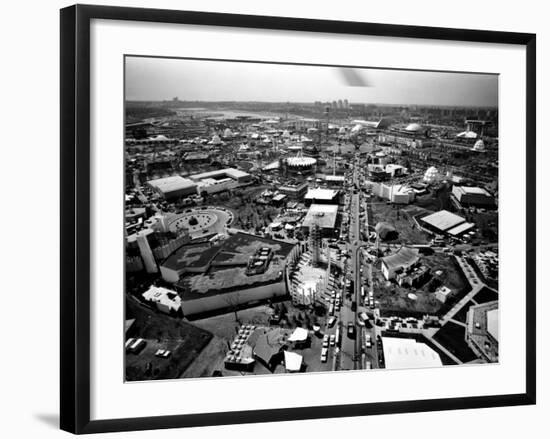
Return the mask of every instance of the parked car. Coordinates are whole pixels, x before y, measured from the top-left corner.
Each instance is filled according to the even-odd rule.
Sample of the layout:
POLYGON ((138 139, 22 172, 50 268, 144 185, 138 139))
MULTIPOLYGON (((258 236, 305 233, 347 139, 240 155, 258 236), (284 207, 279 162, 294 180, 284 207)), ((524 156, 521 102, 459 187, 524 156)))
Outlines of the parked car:
POLYGON ((139 339, 131 339, 128 341, 132 340, 132 343, 128 344, 127 347, 126 351, 134 354, 138 354, 145 348, 146 344, 147 344, 145 340, 141 338, 137 338, 139 339))
POLYGON ((321 362, 327 362, 328 356, 328 348, 322 348, 321 355, 321 362))
POLYGON ((161 358, 166 358, 170 357, 172 351, 164 349, 159 349, 155 352, 155 356, 161 358))
POLYGON ((323 340, 322 344, 323 348, 325 348, 329 346, 329 335, 327 334, 325 334, 323 338, 323 340))
POLYGON ((356 331, 355 326, 353 322, 349 322, 347 326, 347 334, 349 338, 354 338, 355 336, 356 331))

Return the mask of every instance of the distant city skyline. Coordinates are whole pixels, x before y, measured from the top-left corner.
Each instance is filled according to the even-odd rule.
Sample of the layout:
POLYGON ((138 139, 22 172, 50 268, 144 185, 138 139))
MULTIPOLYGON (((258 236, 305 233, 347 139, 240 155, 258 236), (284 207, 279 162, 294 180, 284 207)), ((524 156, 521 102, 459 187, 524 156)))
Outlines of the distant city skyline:
POLYGON ((125 98, 129 101, 164 101, 178 97, 180 101, 293 102, 298 103, 329 102, 346 99, 352 104, 441 106, 450 107, 498 107, 498 75, 490 74, 377 69, 371 68, 349 68, 260 63, 164 58, 126 57, 125 98))

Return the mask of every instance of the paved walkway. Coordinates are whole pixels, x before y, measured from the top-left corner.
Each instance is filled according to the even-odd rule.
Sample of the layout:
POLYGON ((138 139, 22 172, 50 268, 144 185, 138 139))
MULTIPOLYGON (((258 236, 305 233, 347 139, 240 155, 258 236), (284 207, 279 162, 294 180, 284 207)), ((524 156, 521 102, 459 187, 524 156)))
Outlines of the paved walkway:
POLYGON ((466 329, 467 325, 466 324, 457 320, 453 319, 449 319, 449 321, 461 326, 465 327, 466 329))
POLYGON ((477 275, 471 266, 466 262, 464 258, 455 255, 455 258, 457 261, 468 281, 470 283, 471 291, 467 294, 444 315, 440 321, 442 326, 452 319, 456 313, 466 305, 482 288, 486 286, 477 275))

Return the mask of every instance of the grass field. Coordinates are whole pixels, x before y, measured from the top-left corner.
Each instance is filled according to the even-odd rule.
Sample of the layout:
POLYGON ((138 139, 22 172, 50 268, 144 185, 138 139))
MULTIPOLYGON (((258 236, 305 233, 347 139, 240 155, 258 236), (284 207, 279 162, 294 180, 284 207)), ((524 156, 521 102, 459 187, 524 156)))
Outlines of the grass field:
POLYGON ((233 195, 223 194, 211 196, 208 200, 208 203, 225 207, 231 210, 234 216, 233 227, 249 231, 257 231, 262 227, 268 226, 280 212, 280 209, 267 205, 256 204, 255 201, 268 186, 262 185, 257 185, 239 189, 235 191, 233 195))
POLYGON ((411 208, 409 207, 402 208, 398 206, 392 206, 380 201, 378 202, 374 202, 371 206, 372 218, 369 218, 369 223, 374 226, 379 222, 386 222, 392 224, 400 235, 397 241, 410 244, 425 244, 429 242, 430 238, 428 234, 418 229, 414 223, 410 214, 411 208))
POLYGON ((452 257, 441 253, 436 253, 421 258, 422 263, 430 267, 432 276, 437 277, 441 285, 446 286, 452 290, 446 302, 442 303, 435 298, 434 292, 429 291, 429 282, 417 289, 413 288, 403 288, 393 282, 387 282, 379 269, 374 269, 373 274, 375 299, 379 302, 380 311, 382 316, 403 316, 420 317, 426 314, 442 315, 449 309, 469 290, 469 286, 452 257), (407 295, 412 292, 417 296, 416 300, 410 299, 407 295), (441 275, 437 276, 436 271, 442 271, 441 275))

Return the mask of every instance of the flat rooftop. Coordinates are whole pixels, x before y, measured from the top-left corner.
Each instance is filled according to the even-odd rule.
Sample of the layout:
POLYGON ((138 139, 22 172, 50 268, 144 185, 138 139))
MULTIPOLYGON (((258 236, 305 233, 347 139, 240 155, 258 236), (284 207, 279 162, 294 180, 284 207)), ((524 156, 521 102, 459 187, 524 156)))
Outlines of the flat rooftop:
POLYGON ((149 180, 147 183, 152 187, 162 192, 163 193, 167 193, 183 189, 191 188, 196 187, 196 182, 190 179, 184 178, 180 176, 172 176, 153 180, 149 180))
POLYGON ((317 188, 315 189, 309 189, 306 194, 305 197, 306 199, 327 200, 331 200, 335 198, 338 193, 338 191, 337 190, 317 188))
POLYGON ((290 243, 239 232, 233 235, 215 245, 208 243, 193 245, 185 245, 175 250, 161 265, 181 273, 181 277, 178 285, 186 290, 181 296, 184 301, 206 296, 222 294, 232 291, 238 288, 246 288, 263 284, 268 284, 282 279, 281 271, 284 267, 284 261, 295 245, 290 243), (246 268, 249 258, 261 247, 269 247, 273 252, 273 258, 265 272, 257 275, 247 275, 246 268), (185 272, 186 268, 193 268, 195 272, 185 272))
POLYGON ((446 210, 442 210, 421 218, 422 221, 442 231, 446 231, 463 223, 465 219, 453 213, 446 210))
POLYGON ((309 227, 314 224, 318 224, 320 228, 334 228, 336 223, 337 216, 338 210, 338 205, 328 205, 312 204, 310 207, 302 224, 303 227, 309 227))
POLYGON ((452 228, 447 231, 450 235, 456 236, 461 234, 475 227, 474 223, 465 222, 453 228, 452 228))
POLYGON ((442 362, 439 354, 426 344, 417 341, 413 339, 386 337, 382 337, 385 365, 386 369, 400 369, 415 368, 438 367, 442 366, 442 362))
POLYGON ((195 181, 210 178, 217 178, 225 176, 230 178, 237 179, 247 177, 251 175, 243 171, 233 168, 227 168, 225 169, 217 170, 191 175, 190 178, 195 181))
POLYGON ((324 179, 326 180, 324 181, 339 182, 344 182, 345 180, 345 176, 341 175, 325 175, 324 179))
POLYGON ((457 188, 459 189, 466 193, 490 195, 485 189, 478 187, 473 187, 461 186, 457 188))
POLYGON ((499 339, 499 331, 498 312, 499 314, 498 308, 490 310, 487 313, 487 330, 490 335, 493 336, 494 339, 498 341, 499 339))

